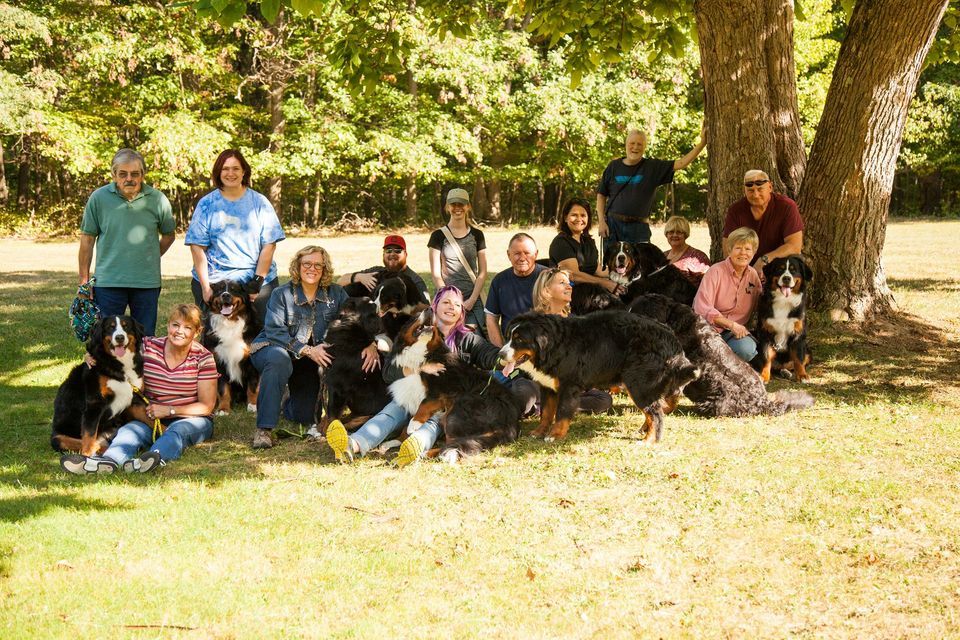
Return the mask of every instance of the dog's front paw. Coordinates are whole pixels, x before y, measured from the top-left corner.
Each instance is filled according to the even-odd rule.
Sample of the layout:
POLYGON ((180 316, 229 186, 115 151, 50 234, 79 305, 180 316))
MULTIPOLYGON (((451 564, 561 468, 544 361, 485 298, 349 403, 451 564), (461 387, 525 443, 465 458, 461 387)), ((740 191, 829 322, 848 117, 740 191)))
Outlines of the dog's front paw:
POLYGON ((246 407, 247 411, 252 413, 256 413, 257 409, 257 405, 256 404, 248 403, 246 407))
POLYGON ((424 424, 416 420, 411 419, 408 424, 407 429, 407 434, 412 434, 420 428, 424 424))
POLYGON ((443 452, 438 456, 441 461, 448 464, 455 464, 459 461, 460 457, 460 452, 456 449, 451 448, 443 452))
POLYGON ((218 416, 225 416, 229 415, 229 412, 226 411, 221 409, 222 410, 218 410, 215 415, 218 416))

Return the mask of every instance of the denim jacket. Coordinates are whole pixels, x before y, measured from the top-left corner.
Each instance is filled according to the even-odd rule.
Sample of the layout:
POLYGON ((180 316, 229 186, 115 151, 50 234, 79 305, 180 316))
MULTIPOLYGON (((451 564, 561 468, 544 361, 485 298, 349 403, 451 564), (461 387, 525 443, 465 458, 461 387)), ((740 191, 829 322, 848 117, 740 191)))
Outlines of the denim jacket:
POLYGON ((253 341, 250 351, 254 352, 268 345, 275 345, 286 349, 299 358, 301 350, 310 343, 319 344, 322 340, 329 324, 337 316, 341 304, 349 297, 343 288, 333 283, 326 289, 319 289, 313 302, 308 302, 301 286, 288 282, 273 290, 267 306, 263 329, 253 341))

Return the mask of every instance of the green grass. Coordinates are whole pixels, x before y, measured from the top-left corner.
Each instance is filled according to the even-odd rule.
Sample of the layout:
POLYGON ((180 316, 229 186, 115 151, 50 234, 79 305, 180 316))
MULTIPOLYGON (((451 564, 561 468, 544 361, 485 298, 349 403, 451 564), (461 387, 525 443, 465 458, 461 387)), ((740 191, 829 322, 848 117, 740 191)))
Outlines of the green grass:
MULTIPOLYGON (((75 478, 60 471, 47 439, 51 404, 57 385, 82 353, 64 318, 73 287, 74 246, 40 247, 49 254, 43 269, 19 270, 9 251, 0 297, 0 637, 246 638, 731 637, 960 637, 960 502, 960 399, 958 355, 960 280, 949 263, 918 264, 917 256, 948 256, 960 223, 892 224, 885 265, 903 313, 863 328, 828 326, 812 317, 814 409, 776 419, 700 419, 681 411, 667 418, 663 442, 652 450, 636 443, 639 421, 622 398, 616 404, 622 415, 576 419, 567 441, 551 445, 526 439, 451 467, 430 462, 400 471, 378 456, 340 467, 323 446, 290 438, 264 453, 249 450, 253 418, 245 413, 217 420, 215 440, 189 450, 184 458, 148 477, 75 478)), ((166 280, 161 306, 190 296, 183 276, 166 280)), ((376 237, 351 240, 375 247, 376 237)))

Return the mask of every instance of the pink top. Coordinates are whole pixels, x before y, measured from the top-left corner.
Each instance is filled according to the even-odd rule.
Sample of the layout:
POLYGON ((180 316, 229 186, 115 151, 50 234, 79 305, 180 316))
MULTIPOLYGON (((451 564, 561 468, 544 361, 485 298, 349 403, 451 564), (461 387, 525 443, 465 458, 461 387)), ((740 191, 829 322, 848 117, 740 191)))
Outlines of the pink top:
MULTIPOLYGON (((675 261, 672 264, 679 269, 686 279, 698 286, 704 274, 708 270, 711 265, 710 261, 707 255, 698 249, 688 246, 685 252, 675 261)), ((668 257, 669 249, 663 253, 668 257)))
MULTIPOLYGON (((751 266, 747 266, 741 277, 737 276, 731 261, 727 258, 709 268, 704 275, 693 303, 694 310, 712 325, 717 317, 721 315, 732 321, 746 325, 755 309, 762 291, 762 285, 757 271, 751 266)), ((718 332, 723 330, 715 326, 718 332)))
POLYGON ((184 361, 173 369, 168 368, 165 360, 164 349, 168 337, 147 337, 143 339, 144 379, 145 393, 152 402, 170 406, 181 406, 191 404, 198 401, 198 381, 208 379, 218 379, 218 373, 213 355, 205 348, 197 342, 191 343, 189 352, 184 361))

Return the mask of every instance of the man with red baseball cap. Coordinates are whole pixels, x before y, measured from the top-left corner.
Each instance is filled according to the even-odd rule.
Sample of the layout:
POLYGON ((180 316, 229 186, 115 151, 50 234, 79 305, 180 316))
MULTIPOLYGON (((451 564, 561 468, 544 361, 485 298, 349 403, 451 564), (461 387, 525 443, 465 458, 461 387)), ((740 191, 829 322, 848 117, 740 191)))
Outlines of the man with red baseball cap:
POLYGON ((430 300, 425 282, 418 274, 406 265, 407 258, 406 243, 403 237, 399 235, 389 235, 384 239, 382 260, 383 266, 374 266, 355 273, 343 274, 336 283, 345 287, 354 283, 360 283, 370 292, 376 287, 378 281, 376 274, 382 272, 402 273, 409 277, 416 285, 428 304, 430 300))

